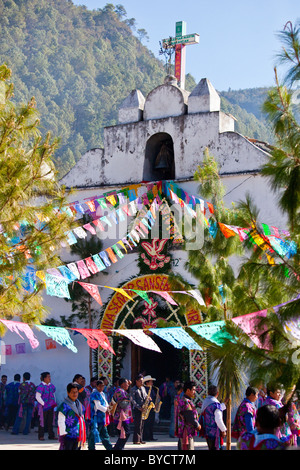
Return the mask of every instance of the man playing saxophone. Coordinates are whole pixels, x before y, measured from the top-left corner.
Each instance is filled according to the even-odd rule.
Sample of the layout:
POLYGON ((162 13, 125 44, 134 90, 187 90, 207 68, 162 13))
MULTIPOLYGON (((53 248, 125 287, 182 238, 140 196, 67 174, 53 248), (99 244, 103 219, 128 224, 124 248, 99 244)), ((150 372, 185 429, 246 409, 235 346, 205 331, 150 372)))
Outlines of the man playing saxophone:
POLYGON ((154 438, 153 431, 155 421, 155 417, 159 415, 158 414, 160 410, 161 402, 159 393, 159 389, 152 384, 156 379, 148 375, 144 377, 144 385, 148 396, 149 393, 150 399, 145 414, 144 431, 143 436, 145 441, 158 441, 154 438))
POLYGON ((143 425, 144 427, 143 413, 145 410, 144 404, 150 399, 147 397, 147 393, 143 384, 143 375, 140 374, 136 377, 135 382, 135 386, 132 387, 131 392, 131 401, 133 412, 134 427, 133 442, 135 444, 144 444, 143 435, 143 425))

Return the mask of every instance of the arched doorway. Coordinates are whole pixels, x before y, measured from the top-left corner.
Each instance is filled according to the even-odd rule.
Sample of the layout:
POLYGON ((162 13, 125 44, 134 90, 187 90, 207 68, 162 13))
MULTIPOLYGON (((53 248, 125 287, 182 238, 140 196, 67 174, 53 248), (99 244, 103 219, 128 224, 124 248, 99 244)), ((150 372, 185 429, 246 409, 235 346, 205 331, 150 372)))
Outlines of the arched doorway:
MULTIPOLYGON (((172 379, 178 378, 182 380, 189 378, 197 383, 197 390, 196 403, 201 403, 206 394, 207 382, 206 356, 204 352, 195 350, 190 351, 185 348, 179 350, 155 335, 155 341, 163 353, 158 353, 136 345, 120 335, 115 336, 109 335, 116 356, 106 350, 98 349, 98 374, 108 376, 110 383, 115 375, 119 376, 123 374, 123 365, 118 369, 122 360, 127 364, 128 379, 134 379, 137 374, 143 370, 148 374, 153 374, 157 380, 155 384, 160 385, 168 375, 172 379)), ((173 305, 150 291, 170 291, 169 276, 165 274, 151 274, 137 277, 121 286, 133 297, 131 301, 120 292, 113 294, 105 309, 100 325, 101 329, 107 333, 112 330, 140 328, 156 328, 160 319, 163 318, 168 322, 183 326, 200 323, 201 319, 199 312, 192 310, 186 312, 184 317, 178 315, 179 307, 173 305), (149 307, 146 301, 140 298, 133 290, 147 291, 153 300, 153 307, 149 307)))
POLYGON ((160 353, 131 344, 131 355, 132 359, 136 358, 136 362, 132 361, 132 377, 136 376, 138 372, 143 372, 147 375, 150 375, 156 379, 156 384, 159 385, 163 383, 167 377, 173 380, 178 379, 183 381, 182 372, 182 351, 174 348, 171 344, 158 337, 155 337, 155 342, 162 352, 160 353))
POLYGON ((153 135, 148 140, 146 144, 145 156, 143 174, 143 181, 150 181, 171 180, 175 179, 175 168, 173 138, 167 133, 162 132, 153 135))

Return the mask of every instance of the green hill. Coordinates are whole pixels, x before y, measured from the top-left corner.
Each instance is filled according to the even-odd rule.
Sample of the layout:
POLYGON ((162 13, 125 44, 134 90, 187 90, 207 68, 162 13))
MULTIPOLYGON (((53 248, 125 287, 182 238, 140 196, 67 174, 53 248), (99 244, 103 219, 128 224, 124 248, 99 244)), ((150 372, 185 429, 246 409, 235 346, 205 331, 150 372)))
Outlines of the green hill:
MULTIPOLYGON (((135 88, 140 89, 145 96, 155 87, 163 83, 165 75, 164 63, 145 47, 140 40, 146 33, 142 28, 137 38, 132 31, 135 20, 126 18, 126 12, 122 5, 107 4, 104 8, 91 11, 83 6, 75 6, 71 0, 0 0, 0 63, 6 62, 13 72, 12 79, 15 85, 15 99, 17 103, 26 102, 34 95, 41 117, 41 132, 51 130, 53 135, 61 137, 61 145, 56 154, 55 163, 62 177, 78 160, 89 149, 103 146, 102 139, 103 127, 117 124, 117 110, 122 101, 135 88)), ((244 107, 247 100, 240 102, 235 92, 222 93, 222 109, 232 114, 238 119, 237 130, 245 135, 267 141, 268 129, 264 122, 257 113, 257 109, 244 107)), ((187 75, 187 89, 191 90, 196 84, 192 76, 187 75)))
POLYGON ((221 92, 222 110, 231 114, 237 118, 236 130, 242 134, 252 138, 272 143, 274 139, 271 129, 271 127, 262 111, 262 106, 267 97, 267 94, 270 88, 252 88, 254 89, 235 90, 237 91, 230 90, 226 92, 221 92))

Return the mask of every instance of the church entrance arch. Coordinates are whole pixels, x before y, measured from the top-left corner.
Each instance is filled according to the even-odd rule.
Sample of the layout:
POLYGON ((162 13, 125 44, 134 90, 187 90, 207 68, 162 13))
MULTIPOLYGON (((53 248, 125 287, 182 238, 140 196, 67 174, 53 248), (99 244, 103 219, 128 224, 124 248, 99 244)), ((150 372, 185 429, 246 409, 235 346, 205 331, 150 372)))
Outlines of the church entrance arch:
POLYGON ((146 144, 144 165, 143 174, 143 180, 146 181, 175 180, 175 168, 174 151, 173 138, 167 133, 161 132, 153 135, 149 138, 146 144))
POLYGON ((157 380, 156 384, 161 385, 168 374, 173 379, 178 378, 182 380, 188 378, 197 382, 197 401, 201 402, 206 393, 206 355, 200 351, 189 351, 185 348, 178 350, 165 341, 153 334, 153 339, 161 349, 161 353, 139 347, 122 335, 111 334, 112 330, 121 329, 143 329, 146 333, 149 328, 155 328, 165 322, 170 322, 183 327, 201 322, 200 312, 193 310, 186 312, 184 316, 179 314, 179 306, 170 304, 167 300, 163 299, 160 295, 149 291, 170 291, 169 275, 163 274, 148 274, 133 279, 125 283, 122 287, 130 296, 131 300, 120 292, 113 294, 106 307, 99 327, 109 336, 115 355, 106 350, 98 349, 98 375, 107 376, 111 384, 113 377, 123 375, 124 364, 126 364, 126 376, 130 375, 129 379, 133 379, 137 374, 143 370, 148 374, 152 374, 157 380), (151 305, 134 291, 146 291, 152 302, 151 305))

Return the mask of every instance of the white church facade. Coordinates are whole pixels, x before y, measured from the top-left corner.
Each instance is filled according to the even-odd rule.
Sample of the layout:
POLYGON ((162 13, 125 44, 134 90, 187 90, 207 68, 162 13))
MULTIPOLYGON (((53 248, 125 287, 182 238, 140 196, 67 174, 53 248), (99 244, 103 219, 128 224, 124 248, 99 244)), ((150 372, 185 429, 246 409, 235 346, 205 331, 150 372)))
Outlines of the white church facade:
MULTIPOLYGON (((243 199, 248 191, 261 210, 261 218, 266 224, 284 229, 285 222, 277 207, 276 200, 266 181, 260 174, 260 169, 268 157, 267 147, 251 141, 234 130, 235 118, 221 111, 220 97, 208 79, 203 78, 191 93, 179 87, 173 76, 167 76, 164 84, 157 87, 144 97, 139 90, 133 90, 120 106, 118 124, 104 129, 104 148, 87 151, 75 166, 59 182, 73 191, 69 198, 70 203, 83 202, 104 194, 117 194, 124 187, 135 188, 138 195, 142 195, 148 184, 164 181, 177 183, 187 194, 198 196, 198 184, 194 179, 194 174, 203 157, 206 147, 219 163, 221 178, 227 190, 225 197, 226 205, 243 199)), ((155 273, 140 274, 137 250, 127 250, 126 255, 99 273, 93 282, 99 286, 103 305, 94 304, 94 308, 99 308, 99 322, 94 328, 141 328, 142 322, 137 321, 147 309, 146 304, 135 313, 136 297, 130 302, 103 286, 143 289, 146 285, 153 288, 155 273)), ((0 371, 12 377, 14 373, 31 372, 33 381, 38 382, 40 371, 49 370, 61 397, 65 394, 65 386, 77 372, 83 374, 89 383, 88 361, 90 349, 84 338, 79 334, 72 338, 78 350, 77 354, 59 345, 51 350, 39 350, 33 353, 9 356, 0 371)), ((118 372, 130 378, 141 369, 162 381, 167 374, 176 375, 181 374, 172 363, 180 361, 179 352, 160 341, 159 345, 166 348, 163 354, 146 350, 130 342, 123 342, 119 337, 120 349, 124 348, 118 372)), ((200 395, 204 396, 208 381, 204 352, 189 351, 186 361, 191 376, 201 384, 200 395)), ((102 240, 104 249, 123 238, 128 230, 128 219, 110 227, 104 232, 97 231, 97 236, 102 240)), ((50 309, 50 318, 68 317, 71 312, 71 303, 45 294, 45 303, 50 309)), ((186 269, 187 252, 179 247, 174 248, 172 271, 181 275, 192 286, 195 282, 186 269)), ((117 358, 105 350, 99 350, 98 367, 99 375, 107 375, 112 382, 117 358)), ((172 321, 182 322, 174 305, 166 303, 170 313, 168 318, 172 321)), ((67 262, 77 259, 65 249, 62 254, 62 261, 67 262)), ((167 290, 168 274, 158 273, 159 279, 164 285, 163 290, 167 290)), ((8 332, 5 342, 17 343, 19 338, 8 332)), ((148 317, 155 322, 159 316, 158 312, 148 310, 148 317)), ((202 321, 200 312, 194 319, 194 323, 202 321)), ((186 324, 191 320, 185 318, 186 324)))

